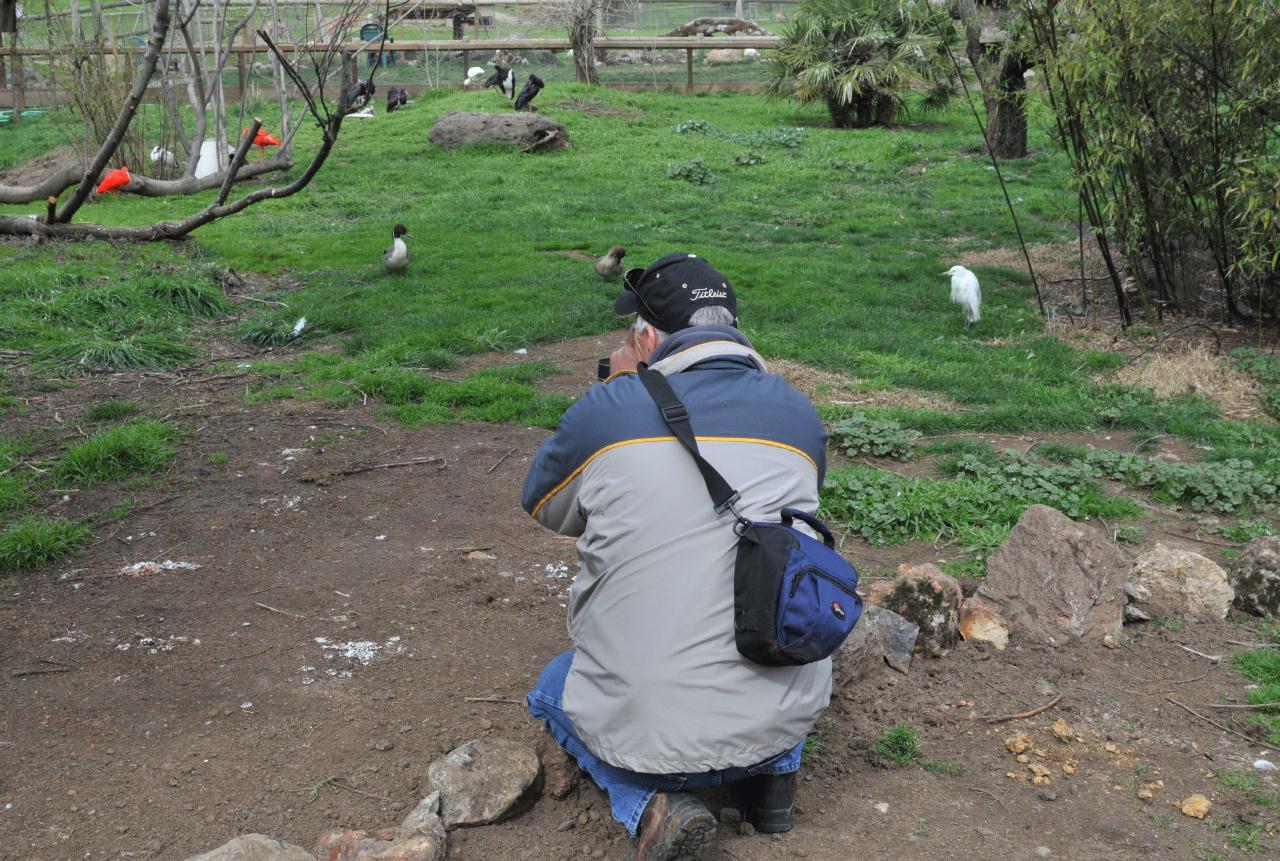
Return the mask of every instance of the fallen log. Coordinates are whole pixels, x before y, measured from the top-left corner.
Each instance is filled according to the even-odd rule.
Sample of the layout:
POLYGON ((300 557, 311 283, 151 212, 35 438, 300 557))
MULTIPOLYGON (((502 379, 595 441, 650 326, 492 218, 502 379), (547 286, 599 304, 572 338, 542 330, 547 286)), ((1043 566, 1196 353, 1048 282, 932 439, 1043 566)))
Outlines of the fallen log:
MULTIPOLYGON (((131 172, 129 184, 120 189, 121 192, 146 197, 182 196, 219 188, 227 174, 226 170, 198 178, 193 176, 170 180, 152 178, 131 172)), ((86 166, 82 164, 67 164, 39 183, 31 186, 12 186, 0 185, 0 204, 25 204, 56 197, 68 188, 75 186, 83 179, 86 166)), ((282 153, 268 159, 244 164, 236 174, 236 180, 240 181, 291 168, 294 164, 289 156, 282 153)), ((95 184, 102 178, 96 177, 95 184)))
POLYGON ((518 146, 525 152, 570 148, 572 144, 563 125, 545 116, 535 113, 506 113, 450 112, 435 123, 428 135, 429 142, 448 150, 474 145, 499 144, 518 146))

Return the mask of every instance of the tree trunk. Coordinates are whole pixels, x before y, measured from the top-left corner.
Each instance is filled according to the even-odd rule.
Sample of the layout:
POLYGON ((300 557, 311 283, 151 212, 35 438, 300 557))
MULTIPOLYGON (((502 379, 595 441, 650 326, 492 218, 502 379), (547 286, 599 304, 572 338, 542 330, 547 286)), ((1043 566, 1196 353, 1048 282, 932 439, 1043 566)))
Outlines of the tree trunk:
POLYGON ((596 69, 596 52, 594 47, 595 33, 595 20, 593 14, 589 13, 570 22, 569 39, 572 45, 577 82, 595 86, 599 84, 599 78, 596 69))
POLYGON ((833 98, 827 98, 827 107, 833 126, 838 129, 847 129, 857 127, 855 120, 853 106, 844 104, 833 98))
POLYGON ((1028 124, 1026 109, 1026 84, 1024 75, 1027 69, 1022 57, 1012 50, 1007 50, 999 63, 999 67, 988 96, 984 86, 984 100, 987 110, 987 122, 986 131, 992 155, 998 159, 1016 159, 1026 156, 1028 124))

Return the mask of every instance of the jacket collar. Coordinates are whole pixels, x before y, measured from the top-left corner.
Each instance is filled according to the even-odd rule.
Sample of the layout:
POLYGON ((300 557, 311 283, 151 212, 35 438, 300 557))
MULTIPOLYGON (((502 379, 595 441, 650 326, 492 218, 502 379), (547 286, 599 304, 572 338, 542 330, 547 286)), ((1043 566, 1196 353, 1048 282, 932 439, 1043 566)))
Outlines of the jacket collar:
POLYGON ((649 366, 665 375, 678 373, 698 363, 712 358, 731 357, 745 358, 762 371, 767 370, 764 360, 753 348, 748 339, 735 327, 724 325, 705 325, 686 328, 673 333, 661 342, 650 357, 649 366))

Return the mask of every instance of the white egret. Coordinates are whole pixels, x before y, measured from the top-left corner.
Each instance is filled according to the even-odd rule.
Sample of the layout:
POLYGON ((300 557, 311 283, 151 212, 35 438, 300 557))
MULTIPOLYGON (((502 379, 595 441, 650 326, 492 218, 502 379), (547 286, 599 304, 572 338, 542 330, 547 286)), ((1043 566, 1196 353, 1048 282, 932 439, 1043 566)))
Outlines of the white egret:
POLYGON ((950 276, 951 280, 950 302, 963 305, 966 329, 981 319, 981 294, 979 282, 975 274, 963 266, 957 265, 942 273, 943 276, 950 276))

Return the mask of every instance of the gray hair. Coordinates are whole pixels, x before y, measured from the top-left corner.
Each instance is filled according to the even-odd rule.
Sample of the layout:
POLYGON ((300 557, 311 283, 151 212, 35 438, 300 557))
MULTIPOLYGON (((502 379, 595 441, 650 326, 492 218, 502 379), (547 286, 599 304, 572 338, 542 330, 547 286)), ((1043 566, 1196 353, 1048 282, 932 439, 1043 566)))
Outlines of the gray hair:
MULTIPOLYGON (((712 305, 697 309, 690 317, 690 326, 715 325, 723 325, 736 326, 737 321, 733 314, 728 308, 718 305, 712 305)), ((638 314, 632 326, 638 334, 642 333, 647 329, 652 329, 660 341, 668 337, 670 333, 664 332, 646 321, 638 314)))

